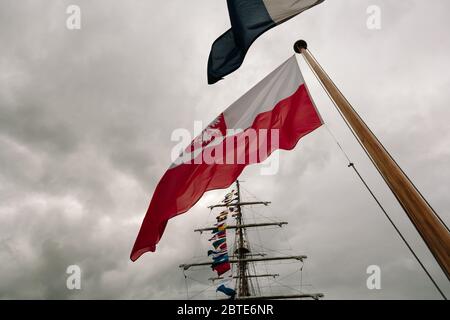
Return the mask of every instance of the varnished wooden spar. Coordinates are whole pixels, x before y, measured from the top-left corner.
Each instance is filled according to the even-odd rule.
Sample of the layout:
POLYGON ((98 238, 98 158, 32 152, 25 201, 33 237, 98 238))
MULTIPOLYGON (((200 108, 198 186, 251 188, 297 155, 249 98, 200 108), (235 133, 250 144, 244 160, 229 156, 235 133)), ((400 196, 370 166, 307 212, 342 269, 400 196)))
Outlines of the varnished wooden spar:
MULTIPOLYGON (((288 224, 288 222, 274 222, 272 223, 264 223, 237 225, 229 225, 224 228, 227 229, 235 229, 252 228, 257 227, 276 226, 281 227, 288 224)), ((202 233, 202 232, 215 230, 218 227, 207 227, 209 228, 195 229, 194 232, 198 232, 202 233)))
MULTIPOLYGON (((279 274, 262 274, 258 275, 247 275, 248 278, 276 278, 280 276, 279 274)), ((223 277, 216 277, 214 278, 209 278, 209 280, 214 282, 214 281, 226 279, 223 277)), ((235 279, 239 279, 239 276, 234 276, 231 278, 235 279)))
POLYGON ((239 297, 235 299, 238 300, 275 300, 294 299, 305 299, 309 298, 315 300, 319 300, 319 299, 324 297, 325 296, 321 293, 315 293, 311 294, 299 294, 283 295, 263 296, 255 296, 239 297))
MULTIPOLYGON (((301 256, 286 256, 278 257, 256 258, 246 258, 230 259, 229 262, 233 264, 237 264, 253 262, 275 261, 282 260, 295 260, 302 261, 308 257, 304 255, 299 255, 301 256)), ((191 267, 200 266, 204 266, 211 265, 213 261, 208 261, 206 262, 195 263, 189 264, 181 264, 179 267, 185 270, 187 270, 191 268, 191 267)))
POLYGON ((207 208, 212 209, 222 207, 230 207, 245 206, 261 205, 260 204, 267 206, 272 203, 270 202, 263 202, 257 201, 259 202, 242 202, 226 204, 221 204, 210 206, 207 208))
MULTIPOLYGON (((281 295, 263 296, 250 296, 238 297, 234 300, 243 300, 250 301, 255 300, 259 301, 264 300, 279 300, 300 299, 308 299, 319 300, 319 299, 324 297, 325 296, 321 293, 315 293, 309 294, 304 293, 300 294, 281 295)), ((230 299, 219 299, 222 300, 226 300, 230 301, 230 299)))
POLYGON ((308 64, 320 81, 329 95, 336 105, 369 155, 378 170, 417 230, 430 250, 449 280, 450 278, 450 233, 437 216, 431 207, 369 128, 361 118, 308 50, 306 42, 300 39, 294 46, 295 51, 302 54, 308 64))

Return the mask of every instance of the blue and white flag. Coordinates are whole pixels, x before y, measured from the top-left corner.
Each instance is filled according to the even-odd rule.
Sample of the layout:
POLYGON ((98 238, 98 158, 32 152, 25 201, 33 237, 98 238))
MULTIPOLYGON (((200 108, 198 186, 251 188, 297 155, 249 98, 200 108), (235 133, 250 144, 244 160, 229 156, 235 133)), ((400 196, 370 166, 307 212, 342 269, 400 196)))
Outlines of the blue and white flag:
POLYGON ((220 80, 240 67, 244 60, 246 54, 252 43, 262 34, 268 30, 288 20, 306 10, 314 6, 323 2, 325 0, 227 0, 229 13, 232 28, 228 30, 213 43, 208 62, 208 83, 213 84, 220 80))
POLYGON ((229 288, 222 284, 215 290, 221 292, 228 296, 233 300, 236 295, 236 291, 233 289, 229 288))

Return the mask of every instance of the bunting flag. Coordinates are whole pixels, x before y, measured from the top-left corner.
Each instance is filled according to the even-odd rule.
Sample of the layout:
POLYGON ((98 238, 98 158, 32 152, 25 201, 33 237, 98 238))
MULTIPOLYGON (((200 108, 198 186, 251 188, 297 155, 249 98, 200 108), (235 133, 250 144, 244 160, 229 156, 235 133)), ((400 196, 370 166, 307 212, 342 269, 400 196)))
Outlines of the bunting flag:
POLYGON ((224 230, 222 231, 220 231, 216 233, 213 237, 208 240, 210 241, 217 240, 219 239, 226 238, 226 231, 224 230))
POLYGON ((272 28, 290 19, 304 11, 324 1, 325 0, 227 0, 230 19, 231 28, 222 35, 213 43, 208 62, 208 83, 213 84, 239 68, 243 62, 246 54, 252 43, 262 34, 272 28))
POLYGON ((227 205, 233 204, 231 203, 234 201, 238 199, 230 198, 229 199, 225 199, 223 202, 227 205))
POLYGON ((227 287, 223 284, 216 289, 216 291, 221 292, 228 296, 232 299, 234 299, 236 295, 236 291, 233 289, 227 287))
POLYGON ((226 230, 227 226, 228 225, 224 222, 221 223, 217 225, 216 223, 216 226, 212 231, 213 234, 218 233, 218 232, 226 230))
POLYGON ((213 257, 213 265, 215 264, 219 264, 224 262, 229 261, 229 257, 227 252, 222 254, 221 254, 213 257))
MULTIPOLYGON (((211 265, 212 270, 217 272, 218 278, 222 277, 226 279, 220 282, 222 283, 219 286, 216 291, 221 292, 233 299, 236 294, 235 290, 230 288, 225 285, 233 279, 232 271, 228 276, 223 276, 231 270, 231 265, 229 261, 229 256, 227 250, 217 250, 219 251, 210 250, 208 251, 208 256, 212 256, 213 261, 211 265)), ((221 244, 226 244, 226 230, 218 231, 222 227, 226 227, 226 223, 230 210, 223 210, 216 218, 218 228, 212 233, 216 232, 210 241, 220 239, 225 239, 225 242, 221 244)), ((235 191, 233 190, 226 195, 223 202, 227 204, 232 201, 235 196, 235 191)))
POLYGON ((212 244, 217 251, 217 248, 221 248, 219 247, 226 242, 226 238, 222 238, 224 239, 220 239, 213 242, 212 244))
POLYGON ((220 244, 218 248, 218 249, 223 250, 227 250, 228 248, 227 247, 227 243, 225 242, 221 244, 220 244))
POLYGON ((216 252, 210 255, 213 260, 213 262, 216 262, 222 259, 223 258, 227 258, 228 252, 227 250, 213 250, 213 252, 216 252))
POLYGON ((229 199, 225 199, 223 202, 225 203, 223 204, 230 205, 234 202, 233 201, 237 200, 237 198, 227 198, 229 199))
POLYGON ((191 144, 170 167, 158 183, 131 253, 130 259, 134 261, 147 251, 154 251, 163 234, 168 220, 189 210, 202 196, 206 191, 229 187, 238 177, 247 165, 259 163, 265 160, 277 149, 292 150, 301 138, 310 133, 322 125, 322 120, 310 97, 294 55, 275 70, 217 117, 191 144))
POLYGON ((231 266, 229 262, 227 261, 219 264, 213 264, 211 268, 215 271, 216 271, 219 277, 230 270, 231 268, 231 266))
POLYGON ((218 223, 221 222, 225 221, 227 218, 227 216, 218 216, 216 219, 218 223))
POLYGON ((227 210, 222 211, 217 217, 227 217, 229 213, 229 212, 228 208, 227 210))
POLYGON ((230 270, 231 270, 231 266, 226 245, 227 245, 226 238, 226 223, 229 212, 226 210, 220 213, 215 219, 219 220, 224 221, 216 224, 216 227, 213 231, 214 236, 209 240, 214 242, 212 243, 216 251, 210 250, 208 252, 208 256, 212 256, 213 261, 211 265, 212 270, 216 271, 219 277, 230 270))
POLYGON ((222 254, 228 252, 225 250, 208 250, 208 256, 212 256, 210 255, 214 256, 222 254))
POLYGON ((223 201, 223 203, 227 204, 227 205, 231 203, 232 201, 237 200, 236 195, 234 190, 232 191, 226 195, 223 201))

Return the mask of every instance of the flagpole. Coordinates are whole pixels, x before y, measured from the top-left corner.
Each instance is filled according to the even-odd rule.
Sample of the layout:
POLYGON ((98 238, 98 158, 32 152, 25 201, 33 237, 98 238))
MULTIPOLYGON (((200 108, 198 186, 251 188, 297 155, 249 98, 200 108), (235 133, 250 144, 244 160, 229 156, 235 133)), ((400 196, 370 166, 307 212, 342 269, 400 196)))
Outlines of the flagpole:
POLYGON ((425 199, 362 119, 308 50, 306 41, 300 40, 295 43, 294 48, 295 52, 301 54, 317 77, 332 100, 335 104, 379 172, 395 196, 433 255, 448 279, 450 279, 450 234, 447 228, 439 218, 425 199))

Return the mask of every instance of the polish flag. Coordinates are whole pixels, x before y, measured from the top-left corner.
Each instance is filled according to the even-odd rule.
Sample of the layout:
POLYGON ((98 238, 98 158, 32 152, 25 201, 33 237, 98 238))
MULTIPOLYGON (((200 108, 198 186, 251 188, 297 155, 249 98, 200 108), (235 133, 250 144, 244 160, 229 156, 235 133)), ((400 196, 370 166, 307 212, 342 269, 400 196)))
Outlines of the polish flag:
POLYGON ((187 211, 194 206, 204 193, 211 190, 227 188, 236 180, 247 165, 264 161, 277 149, 290 150, 295 147, 299 139, 321 126, 323 122, 310 97, 295 57, 292 56, 222 113, 191 143, 165 173, 157 186, 131 253, 130 259, 135 261, 145 252, 154 251, 164 232, 168 220, 187 211))

